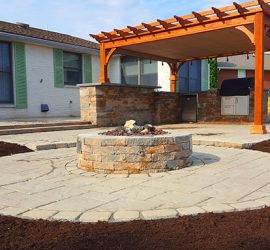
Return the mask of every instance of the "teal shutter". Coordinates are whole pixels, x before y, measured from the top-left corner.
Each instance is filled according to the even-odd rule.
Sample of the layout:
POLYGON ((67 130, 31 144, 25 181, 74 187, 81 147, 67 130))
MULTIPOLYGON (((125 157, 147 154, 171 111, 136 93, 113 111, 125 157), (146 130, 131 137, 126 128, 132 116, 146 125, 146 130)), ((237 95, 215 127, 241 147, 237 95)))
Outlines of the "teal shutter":
POLYGON ((201 87, 202 91, 205 91, 209 89, 209 67, 208 60, 203 60, 201 61, 202 69, 202 74, 201 78, 202 80, 201 87))
POLYGON ((26 109, 27 107, 27 89, 26 68, 25 49, 25 45, 22 43, 13 43, 14 58, 15 74, 16 94, 16 107, 19 109, 26 109))
POLYGON ((91 83, 92 81, 92 62, 91 55, 87 54, 84 54, 83 57, 84 74, 84 82, 87 83, 91 83))
POLYGON ((60 88, 64 87, 64 76, 63 59, 63 51, 59 49, 55 49, 53 50, 54 68, 54 85, 56 88, 60 88))

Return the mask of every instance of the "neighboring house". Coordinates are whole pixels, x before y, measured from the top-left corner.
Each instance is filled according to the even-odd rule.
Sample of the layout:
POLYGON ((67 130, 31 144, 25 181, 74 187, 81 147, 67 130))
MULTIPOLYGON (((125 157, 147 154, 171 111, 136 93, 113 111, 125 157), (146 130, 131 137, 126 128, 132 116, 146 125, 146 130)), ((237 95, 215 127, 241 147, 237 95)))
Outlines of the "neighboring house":
MULTIPOLYGON (((170 69, 167 63, 159 62, 127 56, 123 56, 121 59, 121 82, 124 84, 141 85, 160 86, 160 91, 170 91, 170 69)), ((179 72, 178 78, 177 91, 185 94, 202 92, 209 89, 209 67, 208 60, 204 60, 200 61, 195 61, 184 64, 181 68, 179 72)))
MULTIPOLYGON (((248 55, 244 55, 221 58, 218 59, 219 77, 219 88, 221 85, 223 80, 226 79, 238 78, 249 77, 254 77, 255 71, 255 57, 252 53, 248 55)), ((264 85, 265 89, 270 89, 270 56, 269 54, 265 54, 265 74, 264 85)))
MULTIPOLYGON (((79 83, 89 82, 97 82, 99 75, 99 45, 90 41, 67 35, 35 28, 30 27, 29 25, 20 23, 14 24, 0 21, 0 119, 17 118, 42 117, 57 117, 80 116, 79 93, 79 88, 74 85, 79 83), (49 108, 49 112, 42 112, 41 107, 42 104, 46 104, 49 108)), ((120 82, 120 62, 119 57, 115 56, 111 61, 109 68, 109 74, 112 81, 116 82, 120 82)))

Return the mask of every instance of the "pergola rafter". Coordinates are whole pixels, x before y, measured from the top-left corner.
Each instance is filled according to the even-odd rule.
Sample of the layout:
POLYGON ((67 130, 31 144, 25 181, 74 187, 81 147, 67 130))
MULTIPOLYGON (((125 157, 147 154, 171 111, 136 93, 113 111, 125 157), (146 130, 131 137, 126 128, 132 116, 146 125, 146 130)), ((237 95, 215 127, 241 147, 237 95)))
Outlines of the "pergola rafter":
POLYGON ((217 8, 213 7, 212 8, 212 9, 218 18, 221 19, 227 16, 229 15, 225 12, 224 12, 217 8))
POLYGON ((199 23, 203 23, 204 21, 208 21, 210 18, 206 16, 204 16, 197 12, 193 11, 192 13, 198 21, 199 23))
POLYGON ((269 35, 270 19, 270 0, 258 0, 240 4, 234 2, 231 6, 220 8, 212 7, 211 10, 200 12, 193 11, 191 14, 183 16, 175 16, 171 19, 163 20, 157 19, 157 21, 150 23, 143 23, 137 26, 129 26, 123 29, 115 29, 110 32, 103 32, 97 35, 90 35, 101 44, 100 58, 101 64, 101 73, 100 82, 108 82, 107 66, 111 57, 114 53, 120 53, 133 56, 166 62, 169 64, 171 71, 171 90, 175 93, 178 72, 182 65, 187 61, 243 54, 255 53, 256 58, 255 110, 256 114, 254 120, 253 132, 258 133, 264 133, 266 132, 262 117, 263 113, 263 80, 264 52, 270 50, 270 39, 269 35))
MULTIPOLYGON (((200 24, 201 20, 207 21, 209 22, 214 21, 218 19, 227 19, 238 16, 243 16, 253 14, 259 12, 263 9, 268 13, 270 6, 266 3, 269 1, 257 0, 259 1, 254 1, 239 5, 235 1, 233 6, 226 7, 218 9, 213 7, 212 10, 201 12, 200 13, 194 12, 192 14, 180 17, 175 15, 174 18, 166 20, 162 20, 162 22, 168 24, 167 29, 162 25, 160 28, 160 19, 156 22, 150 23, 146 25, 152 28, 156 27, 155 32, 158 32, 170 29, 174 29, 181 28, 184 26, 188 26, 193 25, 200 24), (196 18, 199 17, 199 20, 196 18)), ((144 24, 137 26, 131 27, 133 26, 128 26, 128 28, 120 30, 125 33, 129 33, 129 37, 140 35, 145 35, 153 32, 153 30, 149 31, 148 29, 141 31, 145 28, 144 24)), ((108 33, 110 34, 108 38, 104 33, 96 35, 91 35, 94 39, 99 38, 97 39, 102 39, 102 42, 109 41, 111 40, 111 35, 116 35, 120 33, 113 31, 108 33)), ((115 40, 127 38, 120 35, 119 37, 114 37, 113 41, 115 40)))
POLYGON ((250 11, 246 8, 235 2, 233 3, 235 7, 239 13, 241 15, 246 14, 244 13, 248 12, 250 11))

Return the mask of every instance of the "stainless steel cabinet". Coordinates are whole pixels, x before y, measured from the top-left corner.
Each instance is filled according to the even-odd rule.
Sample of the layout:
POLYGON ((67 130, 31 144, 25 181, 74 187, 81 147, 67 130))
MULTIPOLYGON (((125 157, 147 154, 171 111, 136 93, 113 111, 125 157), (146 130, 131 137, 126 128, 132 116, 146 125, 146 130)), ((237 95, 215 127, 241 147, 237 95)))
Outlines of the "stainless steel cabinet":
POLYGON ((224 115, 248 115, 249 113, 249 96, 224 96, 222 97, 221 98, 221 114, 224 115))

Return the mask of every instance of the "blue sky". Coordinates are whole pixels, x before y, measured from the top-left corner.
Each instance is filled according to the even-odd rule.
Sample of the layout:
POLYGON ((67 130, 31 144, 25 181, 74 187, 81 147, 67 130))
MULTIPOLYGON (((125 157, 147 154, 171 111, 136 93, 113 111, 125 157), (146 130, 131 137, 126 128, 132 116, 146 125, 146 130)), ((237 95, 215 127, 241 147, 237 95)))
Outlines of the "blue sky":
MULTIPOLYGON (((188 14, 192 11, 197 11, 208 10, 212 6, 219 7, 231 5, 234 0, 200 0, 196 1, 192 0, 106 0, 47 0, 43 1, 39 0, 0 0, 1 5, 0 20, 11 22, 16 22, 18 21, 27 23, 34 27, 51 30, 76 36, 87 39, 90 39, 88 34, 91 33, 95 34, 101 31, 110 31, 114 28, 123 28, 129 25, 137 25, 143 22, 150 22, 156 20, 157 18, 164 19, 170 18, 174 15, 183 15, 188 14)), ((244 0, 239 0, 238 3, 246 2, 244 0)))

